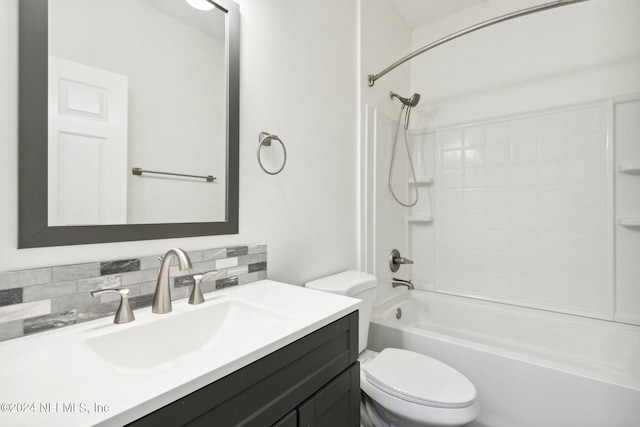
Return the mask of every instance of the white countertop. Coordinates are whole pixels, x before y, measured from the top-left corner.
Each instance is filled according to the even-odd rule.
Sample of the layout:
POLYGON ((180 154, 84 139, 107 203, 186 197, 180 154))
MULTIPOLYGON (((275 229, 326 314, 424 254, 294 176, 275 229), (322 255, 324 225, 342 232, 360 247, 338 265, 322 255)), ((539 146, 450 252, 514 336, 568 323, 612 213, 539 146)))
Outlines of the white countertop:
POLYGON ((352 312, 358 308, 359 300, 266 280, 253 283, 206 294, 210 304, 223 299, 236 299, 250 303, 255 302, 282 314, 287 319, 249 338, 245 337, 221 348, 201 349, 194 358, 184 358, 147 372, 120 369, 109 364, 87 345, 87 340, 125 328, 173 317, 191 311, 208 305, 190 306, 185 299, 174 303, 172 313, 160 315, 151 313, 151 307, 135 310, 136 321, 123 325, 115 325, 111 317, 33 335, 0 343, 0 426, 42 426, 47 425, 82 426, 91 425, 120 426, 137 419, 233 372, 352 312))

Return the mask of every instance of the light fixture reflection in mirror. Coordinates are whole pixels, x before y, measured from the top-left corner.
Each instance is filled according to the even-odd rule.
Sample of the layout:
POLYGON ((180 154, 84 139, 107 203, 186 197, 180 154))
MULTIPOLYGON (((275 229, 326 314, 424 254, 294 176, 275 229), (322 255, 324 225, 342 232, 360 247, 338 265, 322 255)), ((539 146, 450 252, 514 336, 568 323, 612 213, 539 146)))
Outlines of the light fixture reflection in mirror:
POLYGON ((215 7, 213 4, 206 0, 186 0, 187 3, 192 7, 199 10, 207 11, 211 10, 215 7))

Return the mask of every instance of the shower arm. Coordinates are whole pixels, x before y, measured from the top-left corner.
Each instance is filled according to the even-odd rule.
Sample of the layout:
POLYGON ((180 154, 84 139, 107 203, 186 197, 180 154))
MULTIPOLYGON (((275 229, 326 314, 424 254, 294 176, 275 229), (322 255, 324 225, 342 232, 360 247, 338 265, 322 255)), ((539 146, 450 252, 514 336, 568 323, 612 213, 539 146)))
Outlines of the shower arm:
POLYGON ((454 33, 442 38, 411 53, 400 59, 377 74, 370 74, 368 77, 368 83, 369 87, 374 86, 375 81, 394 69, 417 56, 447 42, 480 29, 515 18, 535 13, 554 8, 590 0, 557 0, 507 14, 482 22, 454 33))

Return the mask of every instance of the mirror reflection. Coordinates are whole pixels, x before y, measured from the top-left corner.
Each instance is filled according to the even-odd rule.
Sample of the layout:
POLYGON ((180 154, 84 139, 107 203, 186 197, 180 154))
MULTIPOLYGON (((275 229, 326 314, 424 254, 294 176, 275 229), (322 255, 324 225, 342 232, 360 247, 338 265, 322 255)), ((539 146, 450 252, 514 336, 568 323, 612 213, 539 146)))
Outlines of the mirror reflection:
POLYGON ((49 57, 48 98, 48 225, 53 226, 79 225, 211 222, 224 221, 226 217, 227 115, 226 13, 204 0, 205 10, 193 8, 186 0, 51 0, 49 4, 48 53, 49 57), (133 174, 134 168, 180 175, 148 173, 133 174))

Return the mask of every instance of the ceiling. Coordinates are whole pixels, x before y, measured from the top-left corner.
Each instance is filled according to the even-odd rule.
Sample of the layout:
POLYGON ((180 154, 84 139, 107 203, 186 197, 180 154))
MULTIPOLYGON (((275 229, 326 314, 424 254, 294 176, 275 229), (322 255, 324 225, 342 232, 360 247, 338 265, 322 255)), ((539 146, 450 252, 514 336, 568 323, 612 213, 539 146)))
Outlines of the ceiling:
POLYGON ((397 10, 411 28, 417 27, 455 13, 467 8, 486 2, 488 0, 388 0, 397 10))

